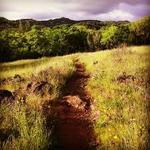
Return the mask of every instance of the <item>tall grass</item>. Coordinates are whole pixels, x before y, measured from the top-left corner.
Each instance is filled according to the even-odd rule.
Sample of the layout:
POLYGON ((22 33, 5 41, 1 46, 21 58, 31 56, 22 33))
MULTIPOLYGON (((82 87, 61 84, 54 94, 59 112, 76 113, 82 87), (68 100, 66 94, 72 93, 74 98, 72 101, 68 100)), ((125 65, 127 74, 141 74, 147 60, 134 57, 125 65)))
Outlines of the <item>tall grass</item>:
POLYGON ((91 73, 91 78, 88 83, 87 88, 92 95, 93 99, 96 103, 96 108, 100 113, 99 119, 97 121, 94 128, 97 135, 97 139, 101 142, 99 149, 118 150, 122 149, 129 150, 137 150, 146 149, 150 146, 148 141, 149 135, 148 136, 149 124, 149 103, 148 96, 149 86, 147 81, 148 75, 150 52, 148 46, 142 46, 140 47, 127 47, 117 49, 113 51, 108 51, 96 53, 92 53, 87 55, 81 55, 81 59, 86 65, 87 70, 91 73), (130 76, 135 79, 133 80, 130 78, 121 81, 118 79, 125 75, 130 76))
POLYGON ((18 102, 12 105, 4 104, 0 106, 0 131, 6 138, 0 144, 1 148, 5 150, 9 149, 16 150, 22 150, 31 149, 36 150, 47 149, 51 143, 51 133, 46 129, 45 118, 41 113, 41 109, 46 100, 50 101, 56 99, 61 93, 61 89, 65 83, 66 79, 71 75, 74 69, 73 60, 78 57, 86 66, 87 71, 92 75, 86 87, 91 94, 95 103, 95 109, 100 112, 100 116, 94 125, 94 129, 97 136, 97 140, 101 143, 98 149, 103 150, 118 150, 122 149, 129 150, 138 150, 147 149, 149 145, 148 141, 149 115, 148 91, 150 91, 148 81, 147 83, 148 75, 149 61, 150 57, 149 46, 141 46, 139 47, 126 47, 110 51, 109 50, 105 51, 90 53, 78 53, 78 54, 60 57, 49 58, 45 58, 34 60, 24 60, 0 64, 0 70, 1 68, 0 77, 1 79, 8 78, 13 78, 14 74, 18 74, 25 79, 20 82, 14 82, 13 80, 9 80, 0 85, 0 89, 6 89, 12 91, 19 89, 24 90, 28 83, 45 81, 51 85, 52 85, 52 91, 49 95, 46 88, 44 92, 44 96, 32 92, 32 90, 27 93, 26 100, 26 104, 21 102, 22 93, 18 93, 18 102), (125 76, 125 80, 120 79, 125 76))
POLYGON ((61 93, 61 89, 64 84, 66 80, 73 72, 74 68, 72 60, 73 56, 66 56, 62 57, 48 58, 44 58, 37 60, 24 60, 0 64, 0 70, 1 68, 0 76, 1 80, 5 78, 7 80, 0 85, 0 89, 3 89, 17 92, 16 100, 15 104, 0 104, 0 138, 1 136, 0 143, 0 149, 7 150, 43 150, 48 149, 51 145, 51 131, 49 126, 47 130, 46 116, 43 115, 43 106, 47 100, 48 101, 55 100, 61 93), (34 87, 27 91, 27 85, 31 83, 37 84, 42 82, 46 82, 48 86, 45 86, 43 91, 34 92, 34 87), (13 79, 16 74, 20 75, 23 80, 19 81, 16 81, 13 79), (49 88, 51 89, 49 92, 49 88), (24 99, 25 94, 25 101, 24 99), (5 139, 2 138, 5 137, 5 139))
POLYGON ((60 69, 61 68, 65 68, 66 70, 65 66, 70 67, 72 66, 72 55, 68 55, 70 56, 56 57, 51 57, 53 58, 48 57, 44 57, 39 59, 33 60, 21 60, 12 62, 4 63, 0 63, 0 71, 1 69, 0 75, 0 79, 11 77, 12 77, 17 74, 18 74, 24 77, 28 77, 33 74, 36 75, 40 72, 47 69, 51 67, 54 68, 60 69))
POLYGON ((12 105, 6 104, 1 105, 0 110, 0 114, 1 114, 0 118, 3 118, 3 120, 1 124, 0 125, 0 129, 3 134, 6 138, 3 142, 0 143, 1 149, 6 150, 27 150, 31 149, 36 150, 47 149, 50 143, 50 134, 47 130, 45 126, 45 121, 44 117, 41 113, 30 109, 24 104, 18 102, 12 105))

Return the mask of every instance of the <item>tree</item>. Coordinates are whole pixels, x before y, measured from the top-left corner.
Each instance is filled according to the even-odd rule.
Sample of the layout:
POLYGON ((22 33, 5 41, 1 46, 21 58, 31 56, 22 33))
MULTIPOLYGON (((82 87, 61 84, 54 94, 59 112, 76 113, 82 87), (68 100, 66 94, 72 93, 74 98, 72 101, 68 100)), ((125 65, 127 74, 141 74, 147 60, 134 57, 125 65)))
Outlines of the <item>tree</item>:
POLYGON ((150 16, 147 16, 143 18, 130 24, 129 26, 130 30, 130 43, 133 44, 139 44, 137 45, 144 44, 150 44, 150 29, 149 31, 150 23, 150 16))
POLYGON ((35 54, 36 55, 43 56, 47 55, 49 48, 49 44, 46 38, 41 30, 36 28, 36 27, 33 26, 31 30, 30 31, 25 33, 26 38, 27 42, 28 49, 30 52, 35 54))
POLYGON ((102 37, 101 40, 101 44, 103 48, 112 48, 116 47, 122 43, 128 43, 129 29, 127 25, 121 25, 115 26, 117 25, 113 25, 106 27, 101 30, 102 37))
POLYGON ((18 27, 20 32, 23 32, 24 30, 24 26, 21 19, 20 21, 19 19, 19 27, 18 27))
POLYGON ((101 33, 99 30, 88 30, 87 38, 87 42, 88 44, 89 50, 95 50, 100 48, 101 33))

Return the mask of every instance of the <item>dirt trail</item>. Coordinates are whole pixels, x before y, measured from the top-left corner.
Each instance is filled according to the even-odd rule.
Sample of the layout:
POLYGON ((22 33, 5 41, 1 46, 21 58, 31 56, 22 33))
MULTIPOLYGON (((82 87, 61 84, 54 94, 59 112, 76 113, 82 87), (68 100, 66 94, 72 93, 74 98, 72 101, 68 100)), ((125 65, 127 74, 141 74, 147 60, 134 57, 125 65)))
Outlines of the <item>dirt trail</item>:
POLYGON ((75 67, 76 69, 74 73, 71 77, 67 82, 63 92, 63 96, 56 101, 53 112, 55 112, 56 116, 55 115, 56 120, 54 132, 54 134, 56 138, 57 143, 54 149, 61 150, 92 150, 96 149, 96 145, 97 145, 93 130, 92 124, 92 120, 93 118, 91 114, 91 98, 88 93, 85 89, 89 76, 90 77, 85 71, 85 66, 78 61, 80 60, 76 60, 75 63, 75 67))

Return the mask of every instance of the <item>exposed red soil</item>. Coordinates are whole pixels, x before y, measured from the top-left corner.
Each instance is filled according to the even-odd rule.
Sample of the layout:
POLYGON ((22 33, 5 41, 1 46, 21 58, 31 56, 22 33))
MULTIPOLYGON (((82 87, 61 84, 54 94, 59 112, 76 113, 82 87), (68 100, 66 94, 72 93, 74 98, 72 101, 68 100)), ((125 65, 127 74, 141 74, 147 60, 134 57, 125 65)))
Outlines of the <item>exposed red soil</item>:
POLYGON ((90 96, 86 90, 85 91, 85 87, 87 84, 88 78, 91 76, 85 72, 85 69, 84 64, 79 63, 78 59, 75 63, 76 70, 67 82, 63 92, 63 96, 57 100, 53 112, 57 113, 56 114, 56 121, 54 130, 54 134, 58 143, 58 145, 53 149, 64 150, 95 150, 97 145, 93 130, 93 122, 94 118, 91 113, 92 109, 91 110, 92 104, 92 100, 90 96))

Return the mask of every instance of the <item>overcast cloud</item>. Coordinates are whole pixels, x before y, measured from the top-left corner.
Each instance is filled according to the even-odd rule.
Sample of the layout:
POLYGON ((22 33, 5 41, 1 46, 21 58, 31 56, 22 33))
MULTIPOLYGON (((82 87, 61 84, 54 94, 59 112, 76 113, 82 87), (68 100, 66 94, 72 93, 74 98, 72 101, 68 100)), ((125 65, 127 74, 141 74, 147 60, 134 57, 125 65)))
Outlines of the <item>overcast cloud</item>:
POLYGON ((150 0, 0 0, 0 16, 5 17, 12 20, 16 19, 25 18, 31 18, 39 20, 51 19, 56 18, 63 17, 67 17, 71 19, 79 20, 86 19, 107 20, 134 20, 146 15, 150 15, 150 0))

